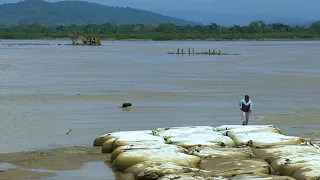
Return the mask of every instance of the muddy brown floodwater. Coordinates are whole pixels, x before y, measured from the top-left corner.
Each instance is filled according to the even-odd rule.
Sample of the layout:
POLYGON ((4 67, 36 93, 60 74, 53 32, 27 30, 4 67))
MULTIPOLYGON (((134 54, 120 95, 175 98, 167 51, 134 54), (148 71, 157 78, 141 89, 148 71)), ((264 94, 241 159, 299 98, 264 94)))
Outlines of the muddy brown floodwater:
MULTIPOLYGON (((27 170, 36 167, 38 177, 48 179, 71 179, 100 180, 101 178, 113 180, 116 176, 113 172, 103 161, 104 156, 95 154, 93 149, 75 149, 79 152, 72 155, 72 149, 64 148, 79 145, 92 146, 94 138, 108 132, 135 130, 146 130, 162 127, 203 125, 216 126, 227 124, 241 124, 241 114, 237 104, 245 94, 249 95, 253 103, 253 111, 249 124, 272 124, 279 128, 287 135, 296 135, 307 138, 320 139, 320 90, 319 86, 320 82, 320 41, 166 41, 162 42, 148 41, 102 41, 103 45, 98 47, 88 47, 58 46, 58 44, 66 44, 71 42, 62 40, 1 40, 0 45, 0 154, 58 148, 54 150, 27 154, 19 153, 10 159, 8 155, 0 155, 10 163, 26 169, 17 170, 16 174, 35 174, 27 170), (236 56, 168 55, 167 52, 176 51, 178 48, 194 48, 197 52, 219 49, 224 52, 242 54, 236 56), (127 101, 133 104, 133 108, 124 112, 119 106, 127 101), (41 171, 37 168, 50 168, 54 171, 41 171), (23 45, 27 43, 47 44, 45 45, 23 45), (62 167, 69 169, 69 171, 60 171, 62 167)), ((0 175, 11 174, 13 170, 7 170, 0 175)), ((10 165, 1 163, 6 167, 10 165)))

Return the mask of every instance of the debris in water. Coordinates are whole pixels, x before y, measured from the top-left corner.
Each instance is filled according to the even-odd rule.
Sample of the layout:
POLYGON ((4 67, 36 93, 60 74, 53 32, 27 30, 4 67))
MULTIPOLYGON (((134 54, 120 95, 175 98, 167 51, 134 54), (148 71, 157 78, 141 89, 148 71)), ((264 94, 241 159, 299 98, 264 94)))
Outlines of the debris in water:
POLYGON ((132 106, 132 104, 130 103, 123 103, 121 107, 122 108, 127 108, 132 106))

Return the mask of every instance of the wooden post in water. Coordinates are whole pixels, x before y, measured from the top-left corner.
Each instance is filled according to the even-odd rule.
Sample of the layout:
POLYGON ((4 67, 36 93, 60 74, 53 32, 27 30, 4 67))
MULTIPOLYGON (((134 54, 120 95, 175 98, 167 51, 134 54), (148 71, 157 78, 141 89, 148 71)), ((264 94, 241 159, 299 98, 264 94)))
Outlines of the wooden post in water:
POLYGON ((191 52, 190 47, 188 50, 188 53, 190 56, 191 52))
POLYGON ((183 48, 182 51, 182 56, 184 52, 183 53, 183 48))
POLYGON ((192 50, 192 54, 194 55, 194 47, 192 50))
POLYGON ((178 55, 180 53, 180 49, 178 47, 177 52, 178 55))
POLYGON ((221 55, 221 52, 219 48, 219 55, 221 55))
POLYGON ((211 51, 209 48, 209 56, 211 52, 211 51))
POLYGON ((215 49, 214 51, 213 49, 213 54, 216 55, 215 49))

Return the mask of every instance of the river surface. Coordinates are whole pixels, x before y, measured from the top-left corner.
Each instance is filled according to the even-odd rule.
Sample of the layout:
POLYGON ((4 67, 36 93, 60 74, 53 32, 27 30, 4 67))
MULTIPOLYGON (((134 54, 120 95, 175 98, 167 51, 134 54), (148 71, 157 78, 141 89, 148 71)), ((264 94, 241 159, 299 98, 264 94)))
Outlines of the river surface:
POLYGON ((35 150, 53 147, 80 145, 92 145, 94 138, 107 132, 133 130, 153 129, 158 127, 204 125, 217 126, 227 124, 242 124, 238 103, 245 94, 249 95, 253 103, 253 111, 249 124, 272 124, 281 129, 284 134, 320 139, 320 41, 176 41, 164 42, 142 41, 103 41, 103 45, 98 47, 64 46, 70 41, 28 40, 0 40, 0 153, 35 150), (177 55, 168 55, 167 52, 175 52, 179 48, 194 48, 196 52, 221 49, 222 52, 242 54, 237 56, 177 55), (129 111, 123 111, 119 106, 124 102, 131 102, 134 107, 129 111), (50 45, 28 45, 23 43, 47 43, 50 45), (66 135, 70 128, 70 133, 66 135))

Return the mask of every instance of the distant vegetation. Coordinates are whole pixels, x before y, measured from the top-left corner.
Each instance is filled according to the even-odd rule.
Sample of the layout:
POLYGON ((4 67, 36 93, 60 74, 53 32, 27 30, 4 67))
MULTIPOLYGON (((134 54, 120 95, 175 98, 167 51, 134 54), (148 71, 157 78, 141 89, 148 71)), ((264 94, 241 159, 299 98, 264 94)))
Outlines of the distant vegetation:
POLYGON ((67 38, 71 34, 80 34, 84 36, 89 35, 97 36, 102 38, 125 39, 141 39, 168 40, 205 39, 226 40, 249 39, 320 39, 320 21, 313 23, 310 27, 296 26, 289 26, 281 23, 267 24, 261 21, 251 23, 247 26, 240 26, 236 25, 232 27, 223 27, 217 24, 213 24, 205 26, 198 25, 190 26, 192 25, 181 26, 170 24, 147 25, 141 24, 135 24, 117 25, 113 23, 107 23, 99 25, 95 24, 76 25, 64 26, 60 25, 56 26, 45 26, 35 23, 27 25, 0 26, 0 38, 9 39, 21 39, 56 38, 67 38))
POLYGON ((246 26, 235 25, 232 27, 223 27, 214 23, 205 26, 184 20, 170 17, 146 11, 130 8, 115 7, 107 6, 81 1, 63 1, 52 3, 41 0, 25 0, 20 2, 0 5, 0 38, 9 39, 31 39, 54 38, 68 38, 70 34, 79 34, 84 36, 91 35, 103 38, 122 39, 142 39, 165 40, 207 39, 216 40, 257 39, 320 39, 320 21, 313 23, 310 27, 298 26, 291 26, 279 23, 267 24, 261 21, 253 22, 246 26))

